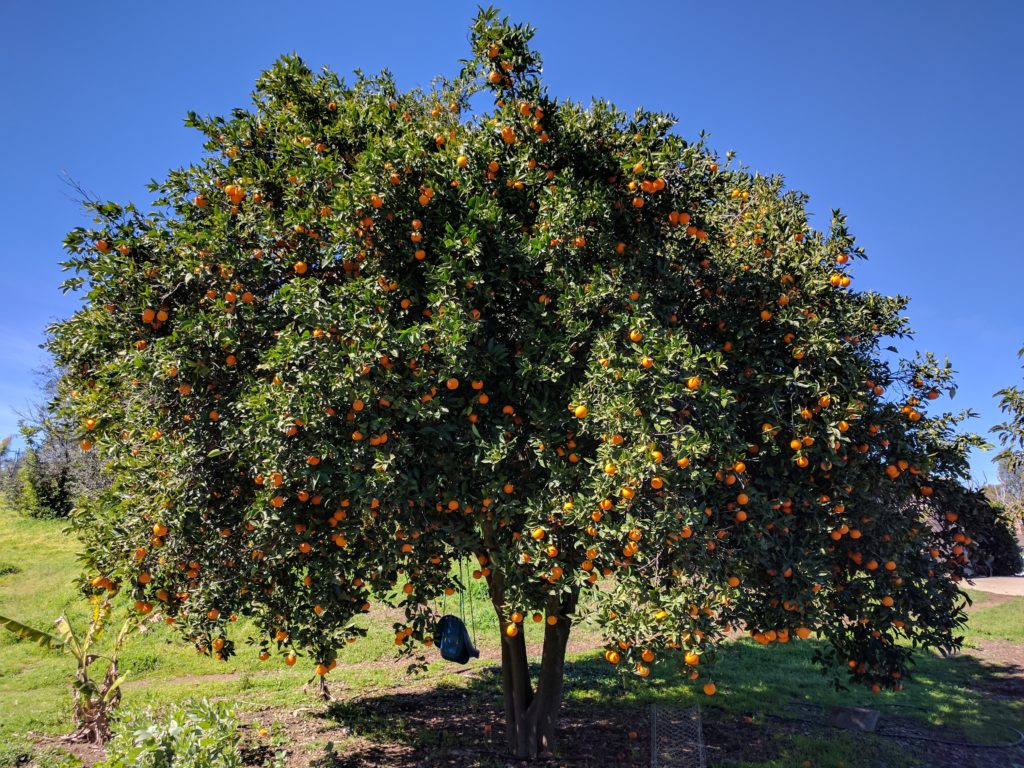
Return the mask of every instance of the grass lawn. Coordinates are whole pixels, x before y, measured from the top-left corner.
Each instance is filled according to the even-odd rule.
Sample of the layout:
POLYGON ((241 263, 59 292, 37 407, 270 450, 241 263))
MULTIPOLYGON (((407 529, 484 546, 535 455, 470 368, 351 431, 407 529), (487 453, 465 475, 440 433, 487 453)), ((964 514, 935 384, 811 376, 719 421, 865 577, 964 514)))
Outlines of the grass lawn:
POLYGON ((971 613, 971 620, 968 627, 967 640, 969 644, 986 639, 992 639, 1016 643, 1024 643, 1024 599, 1008 597, 966 589, 974 604, 971 613))
MULTIPOLYGON (((726 644, 713 675, 721 693, 710 700, 679 674, 659 670, 649 685, 621 681, 585 642, 592 633, 579 627, 567 669, 561 765, 646 765, 649 707, 702 707, 710 764, 766 768, 786 766, 858 766, 1003 765, 1024 764, 1024 755, 978 751, 976 764, 972 753, 944 747, 948 762, 931 762, 938 744, 849 733, 816 726, 831 705, 869 706, 882 711, 884 721, 918 736, 985 743, 1013 741, 1024 726, 1024 700, 999 693, 1007 683, 1007 665, 986 657, 990 645, 1007 652, 1024 646, 1024 599, 971 593, 976 603, 966 637, 968 648, 983 648, 979 656, 965 654, 952 659, 922 655, 914 678, 903 693, 874 695, 862 690, 835 692, 811 661, 815 640, 764 648, 744 639, 726 644)), ((226 664, 196 655, 166 626, 156 624, 126 648, 121 666, 130 674, 123 706, 158 705, 197 695, 237 702, 243 724, 266 726, 274 735, 270 740, 291 752, 290 765, 305 766, 318 757, 322 766, 500 765, 500 703, 496 677, 497 623, 479 582, 471 595, 482 658, 464 668, 441 661, 432 651, 427 672, 411 678, 394 658, 390 619, 383 610, 368 617, 368 637, 346 648, 330 682, 339 700, 324 707, 302 689, 312 676, 308 666, 287 667, 278 659, 259 663, 255 650, 240 643, 239 654, 226 664), (329 740, 338 758, 324 758, 329 740)), ((63 612, 79 627, 85 619, 84 604, 72 581, 78 570, 75 542, 61 522, 29 519, 0 507, 0 613, 44 629, 63 612)), ((69 730, 69 658, 39 648, 0 630, 0 768, 10 768, 31 755, 36 765, 77 765, 54 746, 39 746, 39 737, 69 730)), ((541 628, 529 625, 527 642, 540 643, 541 628)), ((245 638, 251 627, 242 620, 235 638, 245 638)))

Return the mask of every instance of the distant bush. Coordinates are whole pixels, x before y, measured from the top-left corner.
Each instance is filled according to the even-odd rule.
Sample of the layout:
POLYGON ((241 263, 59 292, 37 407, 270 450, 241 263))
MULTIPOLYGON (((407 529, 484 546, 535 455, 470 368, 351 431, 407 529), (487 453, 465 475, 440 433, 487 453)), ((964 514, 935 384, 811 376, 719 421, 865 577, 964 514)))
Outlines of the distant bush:
POLYGON ((985 527, 979 539, 979 554, 975 556, 986 562, 991 558, 991 576, 1012 576, 1024 570, 1024 562, 1014 529, 1013 519, 1008 511, 998 505, 993 505, 993 517, 989 525, 985 527))
POLYGON ((189 701, 158 714, 151 708, 120 716, 113 728, 113 737, 107 746, 108 758, 96 768, 241 768, 243 762, 239 747, 238 725, 233 713, 226 704, 189 701))

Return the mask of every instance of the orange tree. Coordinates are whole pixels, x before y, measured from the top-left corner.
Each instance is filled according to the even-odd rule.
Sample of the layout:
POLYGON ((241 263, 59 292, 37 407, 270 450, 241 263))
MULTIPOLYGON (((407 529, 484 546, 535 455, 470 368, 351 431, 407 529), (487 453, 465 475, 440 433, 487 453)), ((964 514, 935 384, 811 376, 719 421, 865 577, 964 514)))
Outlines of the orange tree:
POLYGON ((159 610, 202 650, 224 658, 236 651, 228 629, 235 614, 252 615, 264 634, 260 656, 307 657, 322 677, 361 630, 352 621, 379 599, 404 609, 395 642, 407 652, 431 639, 438 596, 459 589, 454 564, 474 557, 500 620, 504 695, 509 748, 525 758, 551 748, 571 625, 592 614, 608 639, 604 658, 623 672, 646 677, 655 663, 676 664, 714 693, 710 667, 723 634, 740 628, 767 645, 818 634, 827 641, 820 659, 875 689, 901 687, 912 645, 952 649, 964 614, 956 583, 971 549, 953 514, 930 526, 929 494, 964 478, 969 437, 957 436, 955 415, 927 416, 928 401, 952 386, 949 368, 926 356, 907 363, 883 353, 884 338, 906 336, 905 300, 851 290, 849 268, 862 256, 837 211, 826 233, 810 228, 803 197, 677 136, 670 116, 555 100, 542 88, 530 30, 484 10, 472 24, 472 53, 458 77, 427 91, 398 92, 389 76, 359 77, 350 85, 284 57, 258 80, 252 110, 187 121, 208 137, 203 162, 168 174, 153 210, 96 202, 97 224, 67 236, 69 287, 86 291, 80 311, 52 328, 51 347, 64 371, 61 398, 87 449, 98 450, 113 482, 109 492, 76 513, 97 587, 130 589, 139 611, 159 610), (545 620, 540 677, 530 679, 523 618, 545 620))

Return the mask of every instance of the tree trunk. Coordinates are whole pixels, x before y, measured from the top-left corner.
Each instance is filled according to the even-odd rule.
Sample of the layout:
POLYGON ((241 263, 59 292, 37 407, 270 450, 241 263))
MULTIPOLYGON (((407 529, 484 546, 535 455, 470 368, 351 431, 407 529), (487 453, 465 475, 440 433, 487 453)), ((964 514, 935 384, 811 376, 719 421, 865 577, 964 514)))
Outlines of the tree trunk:
POLYGON ((499 575, 490 582, 491 598, 498 616, 501 633, 503 695, 506 720, 506 741, 509 752, 518 760, 535 760, 538 756, 551 754, 555 746, 555 734, 562 697, 565 653, 572 622, 565 615, 575 609, 575 594, 568 603, 552 605, 551 615, 558 615, 558 622, 545 626, 541 668, 536 689, 532 686, 524 634, 521 630, 512 638, 505 632, 508 625, 507 610, 503 603, 503 581, 499 575))
POLYGON ((505 708, 507 745, 509 752, 517 757, 536 757, 535 730, 529 721, 528 712, 535 701, 529 671, 525 641, 522 631, 515 637, 508 637, 504 629, 508 622, 502 621, 502 661, 503 695, 505 708))
POLYGON ((571 627, 570 620, 560 615, 556 625, 546 625, 542 656, 542 662, 536 694, 528 715, 532 718, 537 746, 540 753, 552 753, 555 747, 555 734, 562 697, 565 653, 571 627))

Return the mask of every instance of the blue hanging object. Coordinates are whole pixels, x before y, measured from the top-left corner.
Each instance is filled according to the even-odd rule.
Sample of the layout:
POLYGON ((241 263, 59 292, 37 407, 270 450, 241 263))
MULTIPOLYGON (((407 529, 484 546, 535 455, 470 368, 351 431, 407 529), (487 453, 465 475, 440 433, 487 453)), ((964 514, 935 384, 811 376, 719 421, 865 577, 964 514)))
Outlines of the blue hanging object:
POLYGON ((461 619, 453 615, 448 614, 443 616, 439 621, 437 627, 437 642, 442 658, 461 664, 467 663, 470 658, 479 658, 480 654, 479 650, 473 646, 465 624, 461 619))

